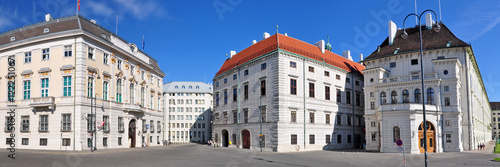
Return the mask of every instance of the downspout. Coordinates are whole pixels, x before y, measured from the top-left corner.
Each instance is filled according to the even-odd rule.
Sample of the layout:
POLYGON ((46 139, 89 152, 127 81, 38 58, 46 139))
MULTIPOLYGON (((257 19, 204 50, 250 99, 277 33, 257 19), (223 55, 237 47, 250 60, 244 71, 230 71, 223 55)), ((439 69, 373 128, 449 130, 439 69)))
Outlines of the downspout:
POLYGON ((305 59, 303 59, 303 106, 304 110, 303 117, 304 118, 303 123, 304 121, 303 126, 304 126, 303 129, 304 137, 303 135, 303 139, 304 151, 306 148, 306 91, 305 84, 306 86, 305 66, 305 59))
MULTIPOLYGON (((73 113, 73 151, 76 151, 76 90, 77 89, 73 88, 73 108, 74 106, 73 113)), ((76 82, 76 64, 76 43, 77 37, 75 37, 74 48, 74 67, 74 71, 73 84, 77 83, 76 82)))
MULTIPOLYGON (((240 116, 241 105, 241 101, 239 97, 240 93, 239 94, 240 90, 240 67, 238 67, 237 80, 238 84, 237 85, 237 99, 238 105, 238 109, 237 113, 238 111, 237 127, 237 131, 238 135, 237 140, 238 140, 236 144, 237 144, 237 148, 238 148, 240 144, 239 140, 240 142, 240 137, 243 137, 240 135, 242 135, 239 130, 240 116)), ((229 139, 229 136, 228 137, 229 139)))
MULTIPOLYGON (((441 87, 442 85, 441 86, 442 81, 440 80, 439 80, 438 84, 439 88, 440 96, 439 94, 440 103, 440 107, 438 111, 441 110, 441 121, 440 119, 441 127, 441 143, 442 151, 443 153, 445 148, 444 146, 445 142, 444 139, 445 141, 444 126, 445 126, 444 123, 443 106, 442 91, 441 87)), ((439 73, 436 73, 438 77, 438 79, 440 79, 439 75, 439 73)), ((437 116, 436 118, 438 118, 437 116)))
POLYGON ((354 111, 355 103, 354 105, 355 101, 353 100, 354 96, 354 85, 355 79, 354 81, 354 76, 351 72, 351 96, 350 100, 352 105, 352 115, 351 120, 352 118, 352 124, 351 124, 353 129, 353 133, 351 137, 353 142, 352 141, 353 145, 353 147, 354 149, 356 144, 355 139, 356 139, 355 136, 355 118, 354 120, 355 114, 354 116, 355 109, 354 111))
POLYGON ((470 91, 469 88, 470 84, 469 81, 468 64, 467 54, 465 50, 465 48, 463 48, 465 61, 465 66, 466 70, 465 71, 466 83, 467 101, 467 111, 468 117, 467 115, 468 123, 467 127, 468 125, 469 143, 469 150, 473 150, 474 147, 473 147, 471 142, 473 137, 472 134, 471 126, 472 122, 471 117, 471 110, 470 112, 471 107, 470 104, 471 106, 470 100, 471 100, 469 92, 470 91))

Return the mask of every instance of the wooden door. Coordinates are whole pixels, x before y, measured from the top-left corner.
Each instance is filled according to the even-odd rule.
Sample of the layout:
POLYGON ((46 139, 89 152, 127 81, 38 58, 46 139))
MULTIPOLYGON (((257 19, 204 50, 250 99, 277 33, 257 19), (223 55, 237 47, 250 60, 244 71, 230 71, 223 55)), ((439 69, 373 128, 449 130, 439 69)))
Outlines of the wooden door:
POLYGON ((250 134, 248 130, 243 130, 242 133, 243 144, 243 148, 248 149, 250 148, 250 134))
POLYGON ((436 151, 435 146, 436 141, 435 140, 435 129, 431 122, 427 122, 426 129, 427 127, 426 135, 427 133, 427 141, 424 141, 423 126, 424 128, 423 121, 418 128, 419 134, 419 147, 420 153, 425 153, 425 147, 424 142, 426 142, 427 146, 427 152, 434 152, 436 151))

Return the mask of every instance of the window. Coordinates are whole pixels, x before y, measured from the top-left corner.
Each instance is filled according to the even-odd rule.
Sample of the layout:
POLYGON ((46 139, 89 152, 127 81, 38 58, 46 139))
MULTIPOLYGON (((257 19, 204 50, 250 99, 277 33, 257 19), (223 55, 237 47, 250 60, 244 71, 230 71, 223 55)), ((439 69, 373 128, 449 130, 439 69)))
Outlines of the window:
POLYGON ((291 111, 291 122, 297 122, 297 116, 296 111, 291 111))
MULTIPOLYGON (((122 61, 121 60, 117 60, 117 68, 118 70, 122 70, 122 61)), ((143 79, 144 81, 144 78, 143 79)))
POLYGON ((370 109, 375 109, 375 103, 374 102, 370 102, 370 109))
POLYGON ((391 62, 390 64, 390 68, 392 68, 396 67, 396 62, 391 62))
POLYGON ((261 96, 266 96, 266 80, 261 80, 260 86, 261 90, 261 96))
POLYGON ((342 121, 341 117, 342 119, 341 115, 337 115, 336 118, 336 124, 338 125, 342 125, 342 121))
POLYGON ((337 135, 337 142, 338 144, 342 143, 342 135, 337 135))
POLYGON ((147 130, 146 120, 142 120, 142 131, 144 132, 148 131, 147 130))
POLYGON ((292 134, 291 137, 291 145, 297 145, 297 135, 296 134, 292 134))
POLYGON ((340 75, 337 74, 336 77, 337 80, 340 80, 340 75))
POLYGON ((87 138, 87 147, 90 148, 92 147, 92 138, 87 138))
MULTIPOLYGON (((153 108, 154 104, 153 106, 154 101, 154 97, 153 93, 150 97, 150 108, 153 109, 155 108, 153 108)), ((187 104, 189 104, 188 102, 187 104)), ((187 101, 187 100, 186 99, 186 101, 187 101)))
POLYGON ((445 123, 446 126, 450 126, 450 120, 446 120, 445 123))
POLYGON ((244 85, 244 99, 248 99, 248 87, 249 89, 248 85, 244 85))
POLYGON ((28 132, 29 130, 29 116, 21 116, 21 123, 22 123, 21 127, 21 131, 24 132, 28 132))
POLYGON ((94 59, 94 48, 90 47, 88 47, 88 58, 90 59, 94 59))
MULTIPOLYGON (((238 123, 237 114, 237 112, 235 111, 233 111, 233 123, 238 123)), ((201 127, 200 126, 200 128, 201 128, 201 127)))
POLYGON ((48 115, 40 115, 39 126, 39 131, 45 132, 48 131, 48 115))
POLYGON ((290 94, 293 95, 297 95, 297 81, 294 79, 290 79, 290 94))
POLYGON ((89 77, 88 80, 87 93, 88 93, 87 97, 93 97, 93 82, 94 82, 92 77, 89 77))
POLYGON ((374 141, 376 141, 376 135, 377 137, 376 132, 373 132, 371 136, 371 140, 374 141))
POLYGON ((315 123, 314 114, 315 113, 311 112, 309 114, 309 123, 315 123))
POLYGON ((360 93, 356 93, 355 97, 356 103, 357 106, 361 106, 360 99, 360 93))
POLYGON ((122 137, 118 137, 118 145, 121 146, 122 144, 122 137))
POLYGON ((116 85, 116 102, 120 102, 121 104, 122 100, 122 86, 121 79, 118 79, 116 85))
POLYGON ((216 106, 219 106, 219 95, 220 94, 216 93, 216 106))
POLYGON ((374 92, 370 92, 370 97, 374 97, 374 92))
POLYGON ((237 79, 237 75, 235 73, 233 76, 233 80, 236 80, 237 79))
POLYGON ((451 134, 446 134, 446 141, 447 143, 451 143, 451 134))
POLYGON ((69 138, 63 138, 62 142, 62 146, 70 146, 71 144, 71 139, 69 138))
POLYGON ((404 91, 403 89, 402 95, 403 99, 403 103, 409 103, 409 91, 405 89, 404 91))
POLYGON ((445 105, 446 106, 450 106, 450 97, 444 97, 445 105))
POLYGON ((352 125, 352 121, 351 116, 347 116, 347 123, 349 126, 352 125))
POLYGON ((356 86, 359 86, 359 81, 356 80, 355 83, 356 86))
POLYGON ((330 114, 326 114, 325 116, 325 120, 326 124, 330 124, 330 114))
POLYGON ((371 127, 375 127, 376 126, 376 122, 371 122, 371 127))
POLYGON ((308 68, 309 72, 315 73, 314 72, 314 67, 310 66, 308 68))
POLYGON ((414 92, 414 99, 415 103, 420 103, 421 92, 420 89, 416 89, 414 92))
POLYGON ((432 104, 430 105, 434 104, 434 90, 432 88, 428 88, 427 93, 427 104, 432 104))
POLYGON ((244 111, 244 123, 248 123, 248 111, 244 111))
POLYGON ((329 86, 325 86, 325 98, 326 100, 330 100, 330 87, 329 86))
POLYGON ((22 145, 29 145, 29 138, 22 138, 22 145))
POLYGON ((397 126, 396 125, 393 129, 393 142, 396 142, 399 138, 400 140, 400 128, 397 126))
MULTIPOLYGON (((134 71, 134 66, 132 65, 130 65, 130 74, 132 75, 136 74, 134 73, 135 69, 134 71)), ((158 82, 158 85, 160 85, 160 82, 158 82)), ((158 81, 159 81, 159 80, 158 79, 158 81)))
MULTIPOLYGON (((9 125, 9 122, 11 122, 11 119, 15 119, 12 117, 8 116, 4 117, 6 118, 5 121, 6 119, 5 124, 5 131, 9 131, 9 132, 13 130, 14 130, 14 126, 9 125)), ((13 123, 14 120, 12 120, 12 121, 13 123)))
POLYGON ((267 68, 267 64, 266 63, 262 63, 261 66, 261 70, 263 70, 267 68))
POLYGON ((393 104, 397 104, 397 92, 396 91, 392 91, 391 94, 391 103, 393 104))
POLYGON ((296 68, 296 62, 290 61, 290 67, 292 68, 296 68))
POLYGON ((336 101, 340 103, 341 103, 341 90, 339 89, 337 89, 336 94, 336 101))
POLYGON ((324 71, 324 76, 329 77, 330 75, 329 71, 324 71))
POLYGON ((48 97, 49 89, 49 80, 48 78, 45 78, 41 79, 41 96, 44 97, 48 97))
POLYGON ((61 131, 71 131, 71 114, 62 114, 62 126, 61 131))
POLYGON ((227 83, 227 78, 224 79, 224 84, 227 83))
POLYGON ((352 135, 347 135, 347 139, 348 141, 346 142, 351 143, 352 141, 352 135))
POLYGON ((315 144, 315 135, 309 135, 309 144, 315 144))
POLYGON ((109 83, 106 81, 104 81, 103 84, 103 100, 108 100, 108 87, 109 83))
POLYGON ((411 65, 418 65, 418 59, 412 59, 411 61, 411 65))
POLYGON ((445 59, 445 57, 443 56, 439 56, 437 57, 438 61, 440 59, 445 59))
POLYGON ((350 83, 350 78, 347 78, 346 76, 346 83, 350 83))
POLYGON ((247 76, 249 73, 248 69, 246 70, 244 70, 244 76, 247 76))
POLYGON ((238 96, 237 95, 237 88, 233 88, 233 101, 237 101, 238 96))
POLYGON ((314 83, 310 82, 309 85, 309 97, 310 97, 314 98, 315 96, 315 92, 313 91, 315 91, 314 87, 314 83))
POLYGON ((104 124, 102 128, 103 128, 103 131, 109 131, 110 130, 109 125, 109 116, 105 115, 103 115, 103 120, 104 124))
POLYGON ((107 64, 106 65, 108 64, 109 55, 105 53, 103 56, 103 64, 107 64))
POLYGON ((380 104, 383 105, 387 103, 386 94, 387 93, 383 92, 380 94, 380 104))
POLYGON ((346 104, 351 104, 351 92, 350 91, 346 91, 346 104))
POLYGON ((43 52, 42 55, 42 61, 49 60, 50 56, 50 50, 48 49, 43 49, 42 52, 43 52))
POLYGON ((444 91, 447 92, 449 91, 449 86, 444 86, 444 91))
POLYGON ((24 85, 23 90, 24 88, 23 93, 23 99, 30 99, 31 81, 29 80, 25 81, 24 80, 23 85, 24 85))
POLYGON ((123 132, 124 130, 124 126, 123 117, 118 117, 118 130, 119 132, 123 132))
POLYGON ((64 76, 63 79, 63 96, 71 96, 72 90, 71 91, 72 87, 72 77, 70 76, 64 76))
POLYGON ((152 120, 150 120, 150 126, 149 124, 150 130, 151 131, 149 132, 154 133, 154 121, 152 120))
POLYGON ((109 138, 105 137, 103 139, 103 146, 106 147, 108 146, 108 140, 107 139, 109 138))
POLYGON ((40 140, 39 145, 42 146, 47 146, 47 138, 40 138, 40 140))
POLYGON ((24 58, 24 63, 30 63, 31 61, 31 52, 26 52, 24 58))
POLYGON ((325 142, 326 144, 330 144, 331 138, 330 140, 330 135, 326 135, 325 138, 325 142))
POLYGON ((224 104, 227 104, 228 100, 228 96, 227 91, 226 89, 224 92, 224 104))
POLYGON ((93 114, 87 114, 87 131, 93 131, 93 128, 91 119, 95 119, 93 118, 93 114))
POLYGON ((261 114, 262 120, 260 121, 265 122, 266 122, 266 116, 267 108, 264 106, 259 107, 261 108, 261 114))

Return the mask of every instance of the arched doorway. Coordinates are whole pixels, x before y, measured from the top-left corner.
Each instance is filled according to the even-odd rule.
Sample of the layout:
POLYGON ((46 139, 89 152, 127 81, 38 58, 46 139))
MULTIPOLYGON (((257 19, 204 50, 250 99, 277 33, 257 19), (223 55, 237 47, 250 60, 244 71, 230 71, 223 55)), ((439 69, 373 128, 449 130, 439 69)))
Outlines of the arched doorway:
POLYGON ((129 141, 131 142, 130 147, 133 148, 135 147, 136 139, 136 134, 135 136, 136 128, 136 124, 135 119, 132 119, 129 123, 129 141))
POLYGON ((250 132, 247 130, 243 130, 242 133, 242 137, 243 143, 242 141, 243 146, 242 147, 246 149, 250 149, 250 132))
POLYGON ((224 147, 228 147, 229 143, 227 142, 229 142, 228 139, 228 132, 225 128, 223 131, 222 129, 222 146, 224 147))
MULTIPOLYGON (((427 136, 427 141, 426 140, 425 142, 427 142, 427 150, 429 152, 435 152, 435 142, 436 144, 435 137, 435 129, 432 123, 427 121, 426 128, 427 128, 426 132, 427 136)), ((425 153, 424 142, 424 137, 423 130, 424 127, 423 122, 419 125, 418 129, 419 135, 419 145, 420 153, 425 153)))

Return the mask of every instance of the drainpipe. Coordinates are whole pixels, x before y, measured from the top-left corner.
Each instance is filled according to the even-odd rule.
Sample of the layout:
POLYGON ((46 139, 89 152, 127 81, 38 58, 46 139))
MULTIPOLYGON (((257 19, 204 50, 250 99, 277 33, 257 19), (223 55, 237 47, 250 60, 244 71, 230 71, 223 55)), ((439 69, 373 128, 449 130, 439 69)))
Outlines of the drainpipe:
POLYGON ((304 124, 303 122, 304 129, 303 127, 304 132, 303 132, 304 134, 303 139, 304 151, 306 148, 306 89, 305 87, 306 83, 305 68, 305 59, 303 59, 303 105, 304 111, 303 115, 304 121, 303 120, 304 124))
MULTIPOLYGON (((241 105, 241 101, 239 97, 240 93, 239 94, 240 90, 240 67, 238 67, 237 80, 238 84, 237 85, 237 95, 238 109, 237 113, 238 111, 237 127, 237 131, 238 135, 237 140, 238 140, 236 144, 237 144, 237 148, 239 147, 241 134, 239 130, 240 116, 241 105)), ((229 136, 228 137, 229 139, 229 136)))
POLYGON ((351 137, 352 139, 353 147, 354 149, 356 144, 355 139, 355 118, 354 120, 355 114, 354 115, 355 111, 354 109, 355 105, 355 101, 353 99, 355 94, 354 93, 354 85, 355 79, 354 81, 354 76, 351 72, 351 98, 350 98, 352 106, 352 115, 351 120, 352 118, 352 124, 351 124, 353 129, 353 133, 351 137))
MULTIPOLYGON (((76 90, 77 89, 73 88, 73 108, 74 106, 73 113, 73 151, 76 151, 76 117, 76 90)), ((77 66, 76 59, 76 43, 77 37, 75 37, 74 48, 74 72, 73 83, 76 83, 76 64, 77 66)))
MULTIPOLYGON (((444 146, 445 142, 444 139, 445 141, 444 126, 445 126, 444 123, 444 116, 442 110, 443 112, 443 104, 441 84, 442 82, 443 81, 439 80, 438 84, 439 88, 440 96, 439 94, 440 104, 440 109, 437 111, 441 110, 441 121, 440 119, 441 127, 441 143, 442 151, 443 153, 445 148, 444 146)), ((439 75, 439 73, 436 73, 438 77, 438 79, 440 79, 439 75)), ((436 118, 438 118, 437 116, 436 118)))
MULTIPOLYGON (((471 100, 469 92, 470 91, 469 88, 470 84, 469 81, 468 64, 467 54, 465 50, 465 48, 463 48, 464 54, 465 66, 466 70, 465 71, 466 83, 467 101, 467 114, 468 123, 467 128, 468 126, 469 141, 468 139, 469 146, 469 150, 473 150, 474 148, 472 145, 472 141, 473 137, 471 127, 472 122, 471 115, 471 111, 470 111, 472 107, 469 105, 471 105, 470 100, 471 100)), ((461 124, 460 126, 462 126, 461 124)))

